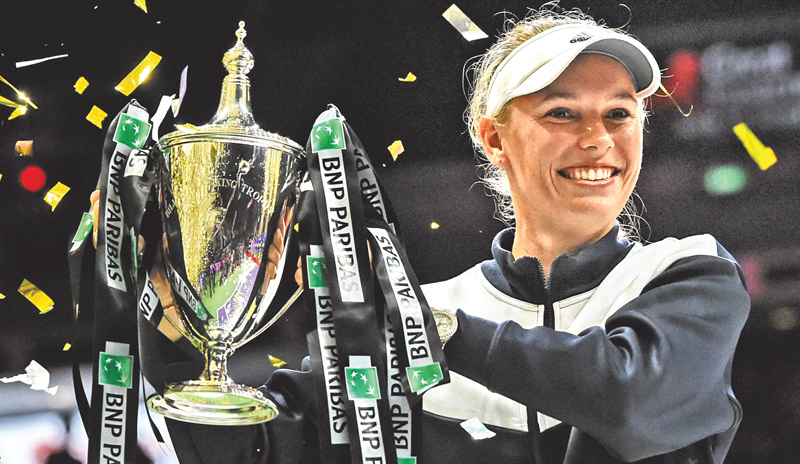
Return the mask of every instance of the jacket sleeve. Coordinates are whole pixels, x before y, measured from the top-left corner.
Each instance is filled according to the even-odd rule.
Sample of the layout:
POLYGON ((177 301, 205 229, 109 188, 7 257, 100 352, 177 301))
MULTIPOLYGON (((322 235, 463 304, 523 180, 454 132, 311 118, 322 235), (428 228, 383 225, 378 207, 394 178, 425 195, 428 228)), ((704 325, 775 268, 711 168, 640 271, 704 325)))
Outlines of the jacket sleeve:
POLYGON ((459 312, 459 330, 445 347, 449 367, 494 391, 571 425, 594 437, 615 456, 628 462, 675 450, 738 425, 741 415, 739 406, 730 389, 730 366, 739 335, 749 312, 750 303, 740 268, 733 260, 712 256, 695 256, 679 260, 649 283, 642 293, 607 320, 605 327, 592 327, 576 335, 540 327, 525 330, 511 320, 498 324, 459 312))

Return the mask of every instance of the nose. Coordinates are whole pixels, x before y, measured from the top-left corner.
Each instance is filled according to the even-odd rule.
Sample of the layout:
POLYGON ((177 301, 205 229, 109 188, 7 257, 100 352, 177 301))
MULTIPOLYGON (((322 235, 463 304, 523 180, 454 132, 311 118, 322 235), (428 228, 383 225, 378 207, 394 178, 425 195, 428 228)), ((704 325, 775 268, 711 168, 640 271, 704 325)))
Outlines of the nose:
POLYGON ((579 140, 581 148, 586 149, 595 149, 604 152, 615 146, 610 132, 602 120, 595 120, 593 121, 587 121, 588 123, 586 127, 582 129, 579 140))

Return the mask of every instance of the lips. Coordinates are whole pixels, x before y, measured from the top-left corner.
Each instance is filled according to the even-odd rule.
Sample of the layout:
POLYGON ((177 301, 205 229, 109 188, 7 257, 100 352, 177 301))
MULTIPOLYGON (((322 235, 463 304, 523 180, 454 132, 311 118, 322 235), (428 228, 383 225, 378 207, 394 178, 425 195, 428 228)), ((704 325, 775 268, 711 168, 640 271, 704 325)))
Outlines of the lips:
POLYGON ((560 175, 566 179, 575 180, 602 181, 610 178, 619 173, 618 169, 611 167, 572 167, 557 171, 560 175))

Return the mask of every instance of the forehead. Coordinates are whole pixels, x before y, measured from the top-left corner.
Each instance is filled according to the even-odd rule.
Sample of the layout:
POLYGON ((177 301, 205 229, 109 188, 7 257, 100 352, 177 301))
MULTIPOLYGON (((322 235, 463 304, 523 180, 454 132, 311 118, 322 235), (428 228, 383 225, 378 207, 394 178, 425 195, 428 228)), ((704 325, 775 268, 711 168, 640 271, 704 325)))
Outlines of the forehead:
POLYGON ((592 90, 612 95, 617 98, 629 98, 637 102, 635 85, 632 75, 622 63, 614 58, 598 53, 587 53, 578 55, 568 67, 562 72, 560 76, 549 85, 536 93, 543 97, 565 93, 574 93, 587 90, 592 90))

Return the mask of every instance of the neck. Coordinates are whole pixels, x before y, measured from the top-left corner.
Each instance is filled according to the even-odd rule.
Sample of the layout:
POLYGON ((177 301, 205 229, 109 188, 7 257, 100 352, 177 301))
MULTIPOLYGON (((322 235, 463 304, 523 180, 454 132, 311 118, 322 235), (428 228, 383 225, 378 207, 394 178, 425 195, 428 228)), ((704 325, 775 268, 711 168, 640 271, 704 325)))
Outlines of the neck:
POLYGON ((515 260, 525 256, 535 257, 541 262, 545 278, 549 277, 552 264, 555 259, 564 254, 574 253, 586 246, 599 240, 613 228, 613 223, 604 228, 591 231, 572 228, 568 230, 549 230, 545 228, 532 226, 523 221, 517 224, 514 241, 511 252, 515 260))

